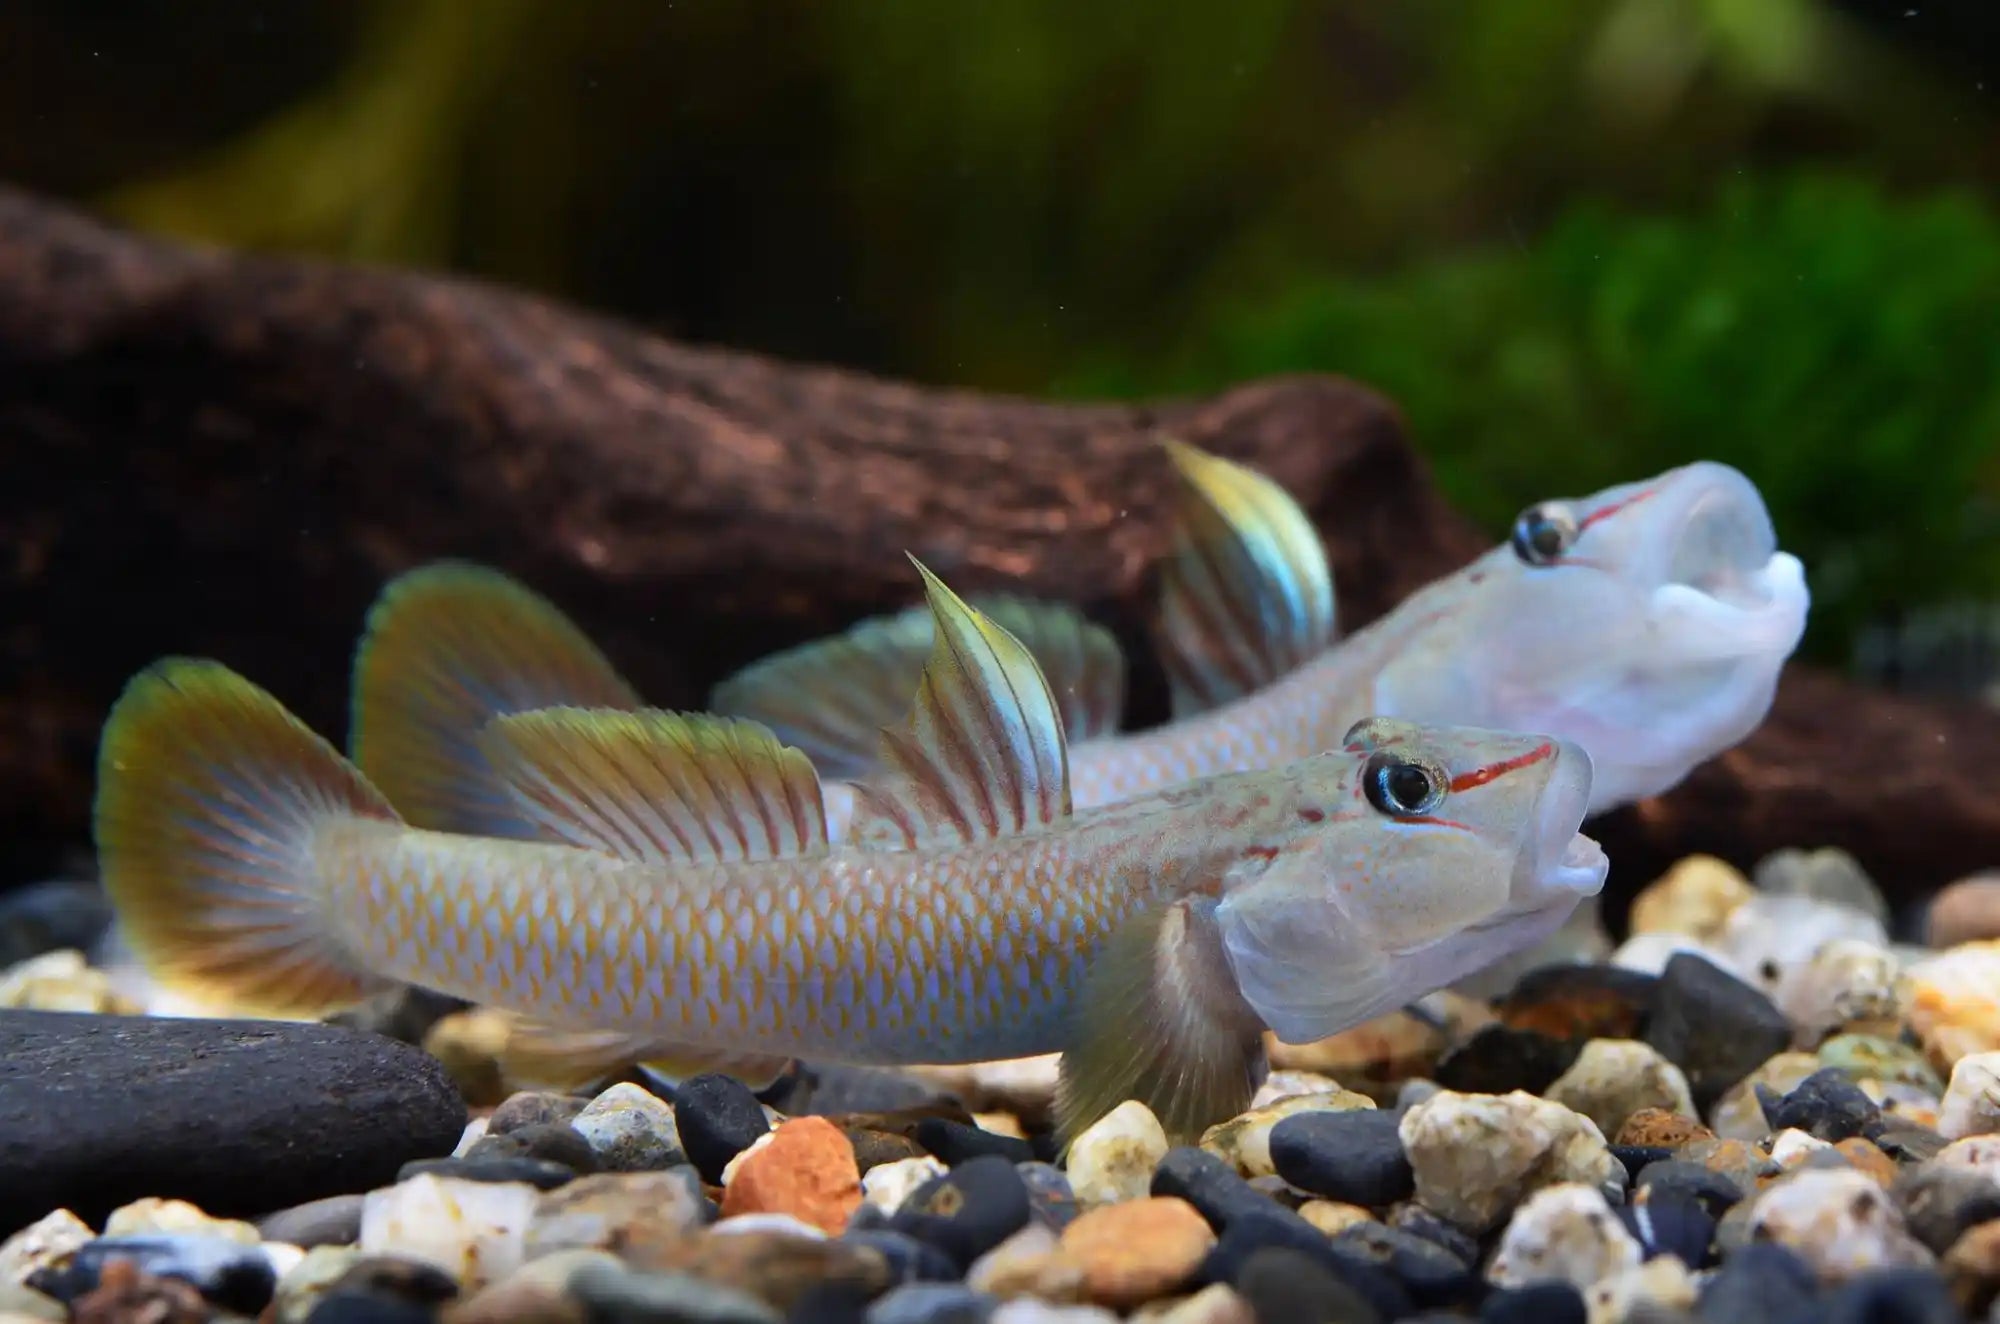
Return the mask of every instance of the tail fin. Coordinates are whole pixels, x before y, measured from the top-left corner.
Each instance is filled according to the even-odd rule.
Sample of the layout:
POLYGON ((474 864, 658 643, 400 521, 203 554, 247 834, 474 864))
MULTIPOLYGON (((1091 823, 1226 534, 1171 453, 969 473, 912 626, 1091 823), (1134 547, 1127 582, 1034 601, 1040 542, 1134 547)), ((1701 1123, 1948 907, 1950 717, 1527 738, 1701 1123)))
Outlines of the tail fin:
POLYGON ((102 878, 126 940, 151 977, 171 992, 238 1013, 284 1019, 317 1017, 359 1001, 388 984, 359 968, 324 928, 313 851, 315 833, 330 823, 359 817, 398 822, 392 806, 336 750, 261 689, 214 661, 170 657, 134 676, 110 712, 100 743, 94 829, 102 878))
POLYGON ((635 692, 584 633, 550 602, 496 569, 449 559, 419 567, 388 583, 373 606, 355 659, 350 749, 356 763, 411 825, 437 831, 533 840, 537 831, 517 810, 478 746, 478 734, 490 719, 515 712, 564 706, 633 709, 642 706, 635 692))

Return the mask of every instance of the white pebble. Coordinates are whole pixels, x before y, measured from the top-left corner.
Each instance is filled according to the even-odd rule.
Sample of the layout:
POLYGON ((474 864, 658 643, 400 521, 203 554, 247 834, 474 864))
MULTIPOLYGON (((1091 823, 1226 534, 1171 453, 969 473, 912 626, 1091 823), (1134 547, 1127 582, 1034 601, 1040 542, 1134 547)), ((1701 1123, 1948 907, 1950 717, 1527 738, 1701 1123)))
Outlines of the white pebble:
POLYGON ((490 1117, 481 1116, 468 1123, 452 1153, 452 1157, 464 1157, 476 1143, 489 1132, 490 1117))
POLYGON ((115 1209, 106 1220, 103 1235, 113 1237, 164 1234, 189 1234, 215 1238, 243 1245, 258 1245, 262 1237, 253 1224, 238 1220, 215 1218, 189 1202, 159 1197, 145 1197, 115 1209))
POLYGON ((712 1224, 709 1229, 712 1234, 772 1233, 812 1240, 825 1240, 829 1237, 825 1230, 805 1222, 793 1215, 780 1212, 754 1212, 735 1215, 712 1224))
POLYGON ((1279 1121, 1298 1113, 1373 1110, 1376 1104, 1368 1096, 1337 1089, 1328 1093, 1293 1095, 1210 1127, 1200 1138, 1200 1147, 1225 1159, 1245 1178, 1272 1177, 1277 1173, 1270 1152, 1271 1133, 1279 1121))
POLYGON ((1249 1106, 1251 1110, 1266 1107, 1283 1099, 1299 1095, 1335 1093, 1342 1089, 1334 1079, 1316 1072, 1292 1069, 1282 1069, 1269 1072, 1254 1094, 1249 1106))
POLYGON ((394 1186, 369 1192, 364 1199, 359 1245, 366 1254, 400 1255, 428 1261, 470 1288, 501 1278, 524 1262, 524 1237, 535 1214, 540 1191, 525 1182, 481 1182, 423 1174, 394 1186))
POLYGON ((1138 1100, 1127 1100, 1079 1134, 1070 1148, 1066 1170, 1078 1204, 1087 1206, 1138 1199, 1149 1195, 1153 1174, 1170 1149, 1163 1127, 1151 1111, 1138 1100))
POLYGON ((1730 973, 1736 973, 1731 960, 1698 939, 1685 934, 1665 931, 1651 931, 1633 934, 1610 955, 1611 965, 1651 975, 1660 975, 1674 956, 1683 953, 1698 955, 1730 973))
POLYGON ((330 1287, 343 1276, 363 1254, 358 1246, 340 1245, 321 1245, 313 1248, 279 1278, 273 1298, 272 1308, 275 1324, 302 1324, 330 1287))
POLYGON ((1970 1136, 1951 1142, 1931 1162, 1964 1167, 1996 1180, 2000 1180, 2000 1133, 1970 1136))
POLYGON ((673 1112, 666 1103, 634 1083, 620 1082, 597 1096, 571 1120, 570 1126, 588 1142, 606 1168, 615 1171, 645 1171, 662 1169, 677 1161, 682 1151, 673 1112))
POLYGON ((1568 1070, 1545 1091, 1545 1097, 1591 1119, 1605 1136, 1615 1135, 1632 1114, 1646 1108, 1659 1108, 1690 1117, 1697 1115, 1684 1072, 1649 1045, 1637 1040, 1595 1039, 1588 1042, 1568 1070))
POLYGON ((931 1155, 920 1155, 877 1165, 861 1175, 861 1183, 864 1202, 893 1214, 913 1192, 932 1179, 948 1171, 948 1166, 931 1155))
POLYGON ((1796 1128, 1788 1128, 1774 1138, 1770 1150, 1770 1157, 1782 1167, 1789 1169, 1797 1167, 1816 1152, 1831 1149, 1830 1143, 1796 1128))
POLYGON ((1624 1172, 1595 1123, 1561 1105, 1518 1090, 1502 1095, 1465 1094, 1445 1089, 1403 1115, 1398 1133, 1415 1174, 1416 1197, 1424 1207, 1471 1232, 1484 1232, 1538 1188, 1569 1182, 1598 1187, 1623 1183, 1624 1172))
POLYGON ((37 1270, 55 1264, 73 1253, 96 1236, 92 1228, 71 1211, 65 1208, 50 1213, 0 1243, 0 1282, 20 1284, 37 1270))
POLYGON ((1948 1139, 1959 1140, 1969 1136, 2000 1132, 2000 1050, 1964 1056, 1954 1066, 1939 1114, 1937 1130, 1948 1139))
POLYGON ((1642 1306, 1657 1308, 1645 1318, 1689 1319, 1699 1298, 1699 1285, 1684 1263, 1675 1255, 1659 1255, 1639 1266, 1628 1268, 1598 1283, 1585 1292, 1588 1324, 1623 1324, 1636 1319, 1642 1306))
POLYGON ((1747 980, 1775 998, 1787 979, 1811 962, 1826 945, 1840 939, 1855 940, 1878 949, 1887 949, 1890 938, 1880 922, 1868 913, 1840 903, 1805 895, 1759 894, 1733 910, 1716 945, 1747 980))
POLYGON ((1932 1254, 1907 1232, 1900 1213, 1881 1185, 1868 1175, 1852 1169, 1806 1167, 1756 1197, 1747 1228, 1751 1240, 1773 1240, 1799 1253, 1826 1282, 1839 1282, 1873 1269, 1931 1264, 1932 1254))
POLYGON ((1532 1195, 1514 1212, 1486 1274, 1490 1281, 1502 1286, 1517 1286, 1544 1279, 1560 1279, 1583 1289, 1639 1265, 1644 1259, 1643 1248, 1619 1220, 1601 1192, 1593 1186, 1567 1183, 1543 1188, 1532 1195))
POLYGON ((1774 1000, 1794 1026, 1794 1046, 1811 1049, 1834 1032, 1857 1022, 1891 1022, 1901 1020, 1900 962, 1883 946, 1850 938, 1836 938, 1821 948, 1805 963, 1786 973, 1780 980, 1774 1000))

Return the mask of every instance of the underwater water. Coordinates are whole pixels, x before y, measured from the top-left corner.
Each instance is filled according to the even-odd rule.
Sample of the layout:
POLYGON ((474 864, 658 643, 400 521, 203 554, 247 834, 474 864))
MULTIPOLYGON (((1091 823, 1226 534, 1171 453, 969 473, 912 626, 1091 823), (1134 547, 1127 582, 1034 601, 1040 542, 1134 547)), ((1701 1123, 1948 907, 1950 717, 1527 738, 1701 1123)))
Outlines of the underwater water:
POLYGON ((656 5, 633 0, 87 6, 20 0, 0 11, 0 1319, 1252 1320, 1990 1318, 2000 1286, 2000 473, 2000 12, 1980 3, 1760 0, 1104 6, 656 5))

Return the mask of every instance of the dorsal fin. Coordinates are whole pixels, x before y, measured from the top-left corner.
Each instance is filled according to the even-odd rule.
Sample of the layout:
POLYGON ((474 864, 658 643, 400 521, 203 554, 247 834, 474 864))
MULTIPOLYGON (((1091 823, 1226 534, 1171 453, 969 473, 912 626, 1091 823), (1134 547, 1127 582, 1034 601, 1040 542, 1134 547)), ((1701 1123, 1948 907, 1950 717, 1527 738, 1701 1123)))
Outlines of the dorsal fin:
POLYGON ((959 843, 1019 833, 1063 819, 1071 810, 1065 731, 1056 702, 1034 657, 1016 638, 971 607, 912 556, 923 579, 936 637, 902 729, 886 728, 882 734, 884 774, 855 785, 855 814, 848 838, 857 844, 883 849, 909 849, 928 844, 959 843))
POLYGON ((640 708, 638 696, 591 641, 552 603, 500 571, 475 563, 446 560, 408 571, 385 586, 370 611, 354 665, 350 746, 354 760, 412 826, 472 835, 526 838, 533 835, 479 749, 478 734, 489 720, 504 713, 565 705, 614 708, 640 708))
MULTIPOLYGON (((771 728, 784 742, 804 750, 824 777, 855 778, 879 768, 881 730, 904 717, 935 639, 930 607, 919 603, 900 612, 863 620, 839 635, 801 645, 753 663, 715 687, 709 704, 713 711, 752 718, 771 728)), ((1116 733, 1121 722, 1125 697, 1125 661, 1114 635, 1068 604, 992 594, 967 597, 971 605, 1017 638, 1041 666, 1072 742, 1116 733)))
POLYGON ((554 708, 502 716, 486 725, 481 744, 523 814, 544 837, 628 859, 669 863, 705 863, 809 856, 825 852, 828 842, 823 798, 815 769, 800 751, 782 745, 768 729, 744 719, 644 710, 554 708))
POLYGON ((1172 689, 1172 713, 1177 718, 1211 708, 1271 683, 1323 651, 1335 638, 1337 621, 1332 577, 1324 546, 1304 511, 1280 485, 1246 467, 1169 438, 1162 441, 1181 479, 1174 544, 1162 571, 1159 641, 1172 689))

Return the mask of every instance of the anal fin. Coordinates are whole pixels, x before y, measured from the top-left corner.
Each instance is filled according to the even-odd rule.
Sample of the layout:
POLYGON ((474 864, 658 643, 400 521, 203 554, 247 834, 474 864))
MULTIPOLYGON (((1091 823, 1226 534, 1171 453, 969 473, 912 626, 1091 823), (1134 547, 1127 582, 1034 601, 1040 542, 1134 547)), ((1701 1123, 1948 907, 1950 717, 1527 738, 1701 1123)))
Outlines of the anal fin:
POLYGON ((1128 1099, 1137 1099, 1154 1112, 1172 1143, 1193 1143, 1207 1127, 1242 1112, 1266 1073, 1261 1024, 1236 994, 1208 901, 1182 900, 1130 918, 1121 925, 1096 956, 1086 980, 1068 1046, 1061 1059, 1055 1106, 1058 1139, 1065 1149, 1083 1129, 1128 1099))
POLYGON ((1246 467, 1170 439, 1163 443, 1182 481, 1173 546, 1162 571, 1159 640, 1171 684, 1172 713, 1175 719, 1217 706, 1269 684, 1311 659, 1332 643, 1338 626, 1332 576, 1323 543, 1299 504, 1278 484, 1246 467))
POLYGON ((773 1085, 793 1063, 789 1057, 765 1054, 724 1052, 674 1044, 620 1030, 558 1026, 514 1013, 501 1013, 509 1031, 497 1058, 507 1081, 521 1086, 569 1091, 582 1089, 638 1066, 672 1084, 708 1072, 734 1076, 754 1091, 773 1085))

